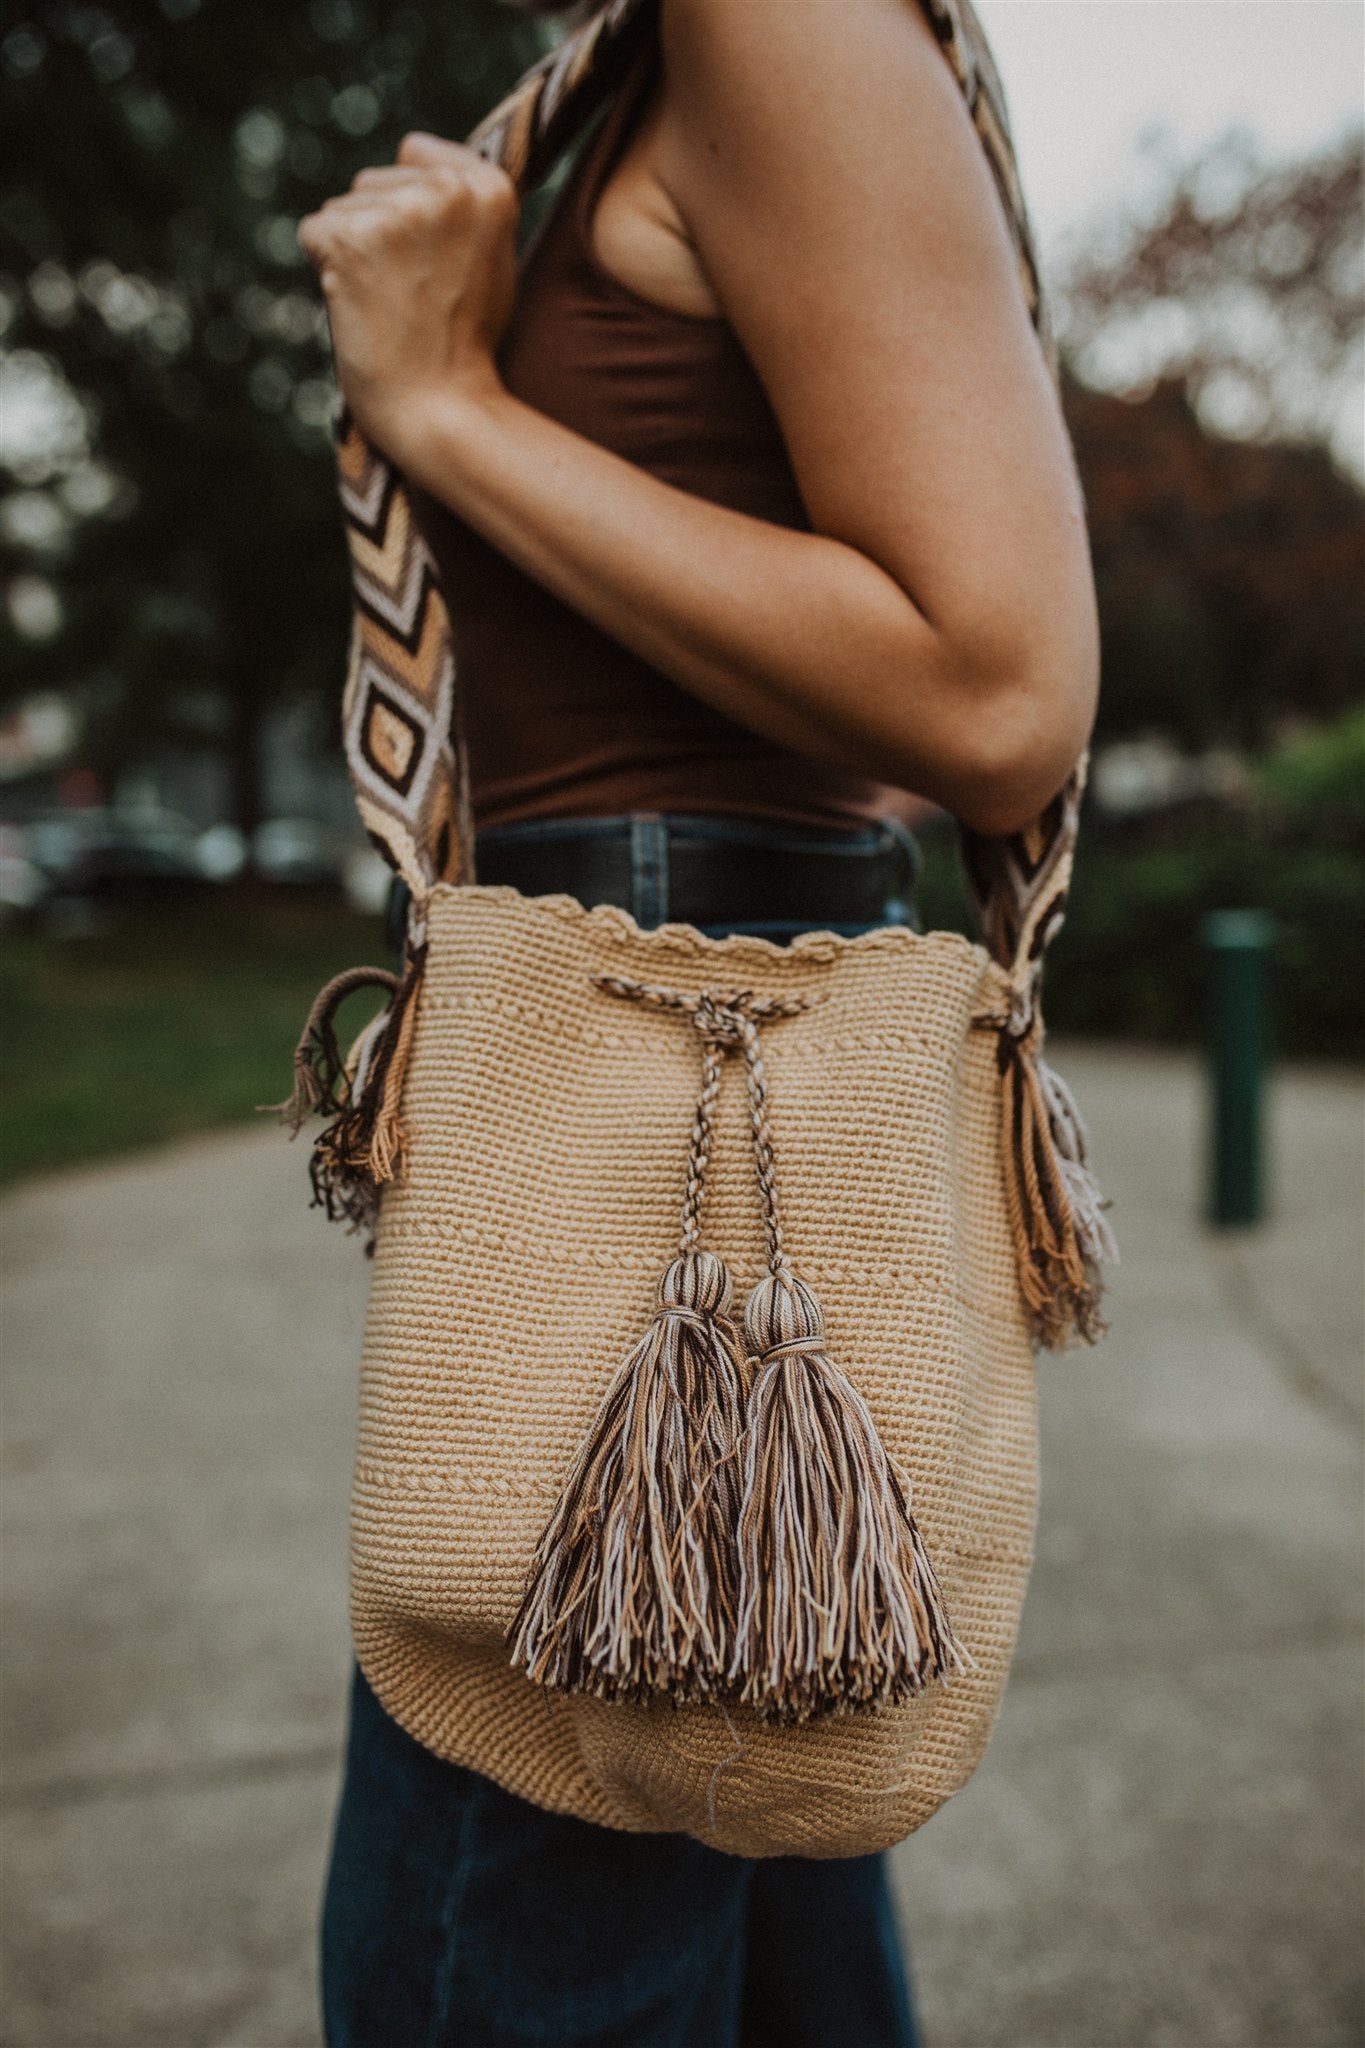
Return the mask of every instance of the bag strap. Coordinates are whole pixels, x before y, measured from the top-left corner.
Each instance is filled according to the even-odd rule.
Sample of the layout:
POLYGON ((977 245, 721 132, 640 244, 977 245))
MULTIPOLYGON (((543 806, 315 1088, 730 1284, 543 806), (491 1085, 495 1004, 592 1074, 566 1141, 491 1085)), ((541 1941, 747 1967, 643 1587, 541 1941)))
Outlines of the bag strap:
MULTIPOLYGON (((434 885, 474 880, 473 826, 450 621, 442 591, 401 476, 344 415, 337 430, 341 493, 354 576, 355 617, 343 712, 345 751, 360 815, 370 837, 411 891, 410 945, 423 944, 425 901, 434 885)), ((504 169, 522 191, 536 184, 620 83, 643 44, 657 33, 659 0, 606 0, 579 29, 537 63, 471 135, 470 145, 504 169)), ((1085 761, 1029 829, 1000 840, 962 829, 964 861, 984 942, 1009 977, 1016 1030, 1030 1024, 1043 952, 1062 922, 1071 868, 1085 761)), ((1019 184, 1000 81, 970 0, 919 0, 959 84, 992 172, 1015 248, 1022 290, 1049 362, 1054 359, 1034 244, 1019 184)))
MULTIPOLYGON (((417 951, 425 940, 425 901, 436 884, 474 881, 474 839, 467 756, 457 689, 451 624, 445 598, 402 477, 343 413, 337 429, 340 490, 353 573, 354 620, 343 706, 344 748, 357 806, 370 839, 410 889, 409 948, 417 951)), ((539 61, 474 131, 469 144, 504 169, 522 191, 536 184, 621 81, 639 47, 657 30, 658 0, 608 0, 578 30, 539 61)))

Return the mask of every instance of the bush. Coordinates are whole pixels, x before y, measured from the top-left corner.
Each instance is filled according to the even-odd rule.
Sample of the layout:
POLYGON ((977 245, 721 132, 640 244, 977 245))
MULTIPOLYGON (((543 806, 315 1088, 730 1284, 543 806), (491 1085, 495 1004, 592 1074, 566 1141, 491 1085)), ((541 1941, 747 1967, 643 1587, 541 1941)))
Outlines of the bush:
MULTIPOLYGON (((1365 709, 1282 750, 1258 769, 1256 795, 1246 808, 1198 818, 1157 844, 1147 832, 1107 825, 1092 813, 1086 820, 1066 924, 1048 959, 1047 1008, 1049 1027, 1059 1033, 1190 1044, 1201 1039, 1206 1012, 1207 962, 1200 935, 1203 919, 1215 909, 1250 908, 1268 912, 1273 921, 1274 1032, 1278 1049, 1286 1055, 1339 1059, 1365 1055, 1365 709)), ((926 928, 973 929, 951 829, 928 832, 920 903, 926 928)))
POLYGON ((1260 766, 1258 781, 1271 808, 1284 820, 1311 832, 1320 842, 1339 842, 1353 848, 1358 856, 1365 856, 1365 707, 1364 703, 1335 723, 1312 731, 1279 749, 1260 766))

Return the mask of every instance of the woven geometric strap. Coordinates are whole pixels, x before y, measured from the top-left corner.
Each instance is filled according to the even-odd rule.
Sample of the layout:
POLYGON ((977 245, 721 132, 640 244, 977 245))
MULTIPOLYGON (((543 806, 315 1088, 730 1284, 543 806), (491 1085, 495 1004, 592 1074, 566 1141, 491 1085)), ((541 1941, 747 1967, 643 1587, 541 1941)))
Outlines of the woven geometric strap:
MULTIPOLYGON (((473 833, 449 615, 401 477, 345 417, 338 432, 341 493, 354 572, 355 619, 343 714, 345 750, 358 808, 371 839, 411 890, 410 944, 423 943, 425 898, 436 883, 474 880, 473 833)), ((534 186, 617 86, 658 23, 658 0, 609 0, 579 29, 535 66, 473 133, 470 145, 504 169, 520 190, 534 186)), ((984 942, 1012 978, 1020 1027, 1028 1020, 1043 950, 1060 925, 1069 881, 1084 763, 1029 830, 999 840, 964 831, 964 850, 984 942)), ((999 79, 969 0, 920 0, 965 98, 1001 197, 1030 313, 1050 360, 1050 343, 1032 239, 1019 186, 999 79)))
MULTIPOLYGON (((340 490, 353 571, 355 616, 343 707, 344 746, 357 806, 369 837, 411 891, 409 944, 422 944, 425 900, 434 884, 474 880, 473 829, 450 621, 445 599, 401 477, 343 413, 338 432, 340 490)), ((618 83, 657 20, 656 0, 611 0, 580 29, 537 64, 471 136, 471 146, 507 171, 520 190, 535 184, 618 83)))

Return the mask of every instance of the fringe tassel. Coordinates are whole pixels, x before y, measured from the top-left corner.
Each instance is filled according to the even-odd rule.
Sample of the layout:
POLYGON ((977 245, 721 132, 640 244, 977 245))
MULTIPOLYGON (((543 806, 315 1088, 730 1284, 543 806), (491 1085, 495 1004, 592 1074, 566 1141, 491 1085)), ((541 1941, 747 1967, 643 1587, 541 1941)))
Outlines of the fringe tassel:
POLYGON ((401 1093, 425 966, 425 946, 412 954, 381 1026, 371 1044, 361 1086, 349 1089, 337 1115, 316 1140, 310 1169, 315 1205, 322 1207, 330 1220, 346 1220, 352 1229, 371 1229, 377 1216, 379 1189, 401 1173, 404 1134, 399 1120, 401 1093))
POLYGON ((308 1115, 316 1112, 333 1118, 315 1142, 310 1168, 314 1205, 322 1207, 330 1220, 345 1220, 353 1230, 373 1227, 380 1187, 401 1173, 404 1136, 399 1116, 402 1086, 416 1017, 426 958, 424 946, 411 955, 403 979, 378 968, 355 968, 335 977, 316 997, 294 1055, 294 1086, 289 1098, 275 1108, 295 1135, 308 1115), (335 1027, 336 1012, 349 995, 369 986, 389 991, 390 1005, 363 1036, 350 1065, 342 1054, 335 1027))
POLYGON ((1048 1106, 1049 1126, 1060 1175, 1067 1190, 1070 1209, 1083 1255, 1090 1266, 1120 1263, 1119 1249, 1104 1212, 1109 1206, 1089 1166, 1086 1126, 1067 1082, 1038 1054, 1036 1064, 1040 1083, 1048 1106))
POLYGON ((335 1031, 335 1014, 346 997, 368 986, 383 987, 395 996, 401 986, 397 976, 378 968, 361 967, 344 971, 327 983, 315 998, 293 1056, 293 1085, 290 1095, 280 1104, 259 1106, 261 1113, 277 1114, 296 1136, 306 1118, 315 1113, 334 1114, 343 1109, 349 1092, 345 1063, 335 1031))
POLYGON ((738 1636, 730 1673, 742 1701, 767 1719, 796 1723, 832 1713, 871 1709, 918 1695, 928 1682, 969 1668, 969 1660, 953 1635, 934 1570, 911 1511, 909 1482, 889 1459, 864 1400, 827 1353, 821 1313, 810 1290, 783 1264, 759 1282, 748 1299, 745 1322, 757 1374, 750 1397, 743 1500, 739 1521, 740 1587, 738 1636))
POLYGON ((509 1634, 513 1663, 535 1681, 561 1691, 587 1691, 605 1699, 639 1701, 658 1693, 680 1702, 711 1698, 723 1682, 734 1639, 737 1599, 733 1536, 739 1494, 738 1449, 743 1423, 745 1366, 731 1311, 731 1279, 720 1258, 689 1248, 670 1265, 659 1284, 659 1311, 617 1375, 537 1549, 524 1599, 509 1634))
POLYGON ((1107 1327, 1100 1311, 1102 1288, 1100 1265, 1117 1262, 1117 1249, 1103 1212, 1106 1205, 1087 1163, 1084 1127, 1068 1087, 1041 1057, 1042 1024, 1036 1013, 1028 1029, 1019 1035, 996 1019, 1001 1073, 1006 1200, 1015 1245, 1020 1285, 1037 1343, 1048 1348, 1063 1348, 1073 1340, 1096 1343, 1107 1327))

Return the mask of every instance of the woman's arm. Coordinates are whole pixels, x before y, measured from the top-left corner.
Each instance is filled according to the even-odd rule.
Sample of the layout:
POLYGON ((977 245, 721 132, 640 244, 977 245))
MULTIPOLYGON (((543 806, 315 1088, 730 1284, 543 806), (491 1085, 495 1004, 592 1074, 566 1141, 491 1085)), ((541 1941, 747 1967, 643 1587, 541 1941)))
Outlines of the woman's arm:
POLYGON ((570 604, 718 709, 790 746, 931 796, 983 831, 1005 832, 1027 821, 1063 781, 1090 728, 1097 662, 1093 599, 1081 507, 1058 410, 1022 305, 1009 242, 982 153, 941 53, 908 0, 664 0, 665 86, 655 166, 778 414, 815 532, 793 533, 680 492, 518 402, 499 383, 492 356, 511 303, 513 206, 506 181, 457 146, 411 137, 393 171, 368 174, 302 228, 328 297, 341 382, 362 426, 404 471, 570 604))

